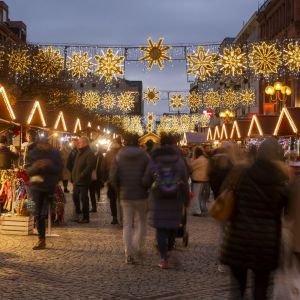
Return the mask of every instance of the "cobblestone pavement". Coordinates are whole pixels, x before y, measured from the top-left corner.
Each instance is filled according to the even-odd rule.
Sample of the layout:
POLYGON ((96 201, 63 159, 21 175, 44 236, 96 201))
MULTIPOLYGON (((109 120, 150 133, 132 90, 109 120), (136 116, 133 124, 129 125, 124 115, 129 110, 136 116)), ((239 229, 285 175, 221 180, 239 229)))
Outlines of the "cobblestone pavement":
POLYGON ((154 239, 153 230, 149 228, 147 238, 146 257, 137 265, 125 265, 122 242, 122 232, 120 228, 109 224, 110 218, 108 213, 109 209, 105 202, 98 203, 98 213, 91 214, 91 223, 81 225, 71 222, 72 201, 70 195, 67 200, 66 211, 66 225, 53 228, 52 232, 58 234, 60 237, 49 237, 47 241, 47 250, 35 251, 30 250, 37 238, 36 236, 11 236, 1 235, 0 252, 0 299, 149 299, 230 299, 230 285, 228 273, 218 273, 217 268, 217 257, 218 225, 210 218, 189 217, 188 228, 190 235, 190 242, 187 248, 181 247, 181 240, 178 240, 178 248, 177 253, 182 264, 169 270, 160 270, 157 266, 159 259, 154 246, 154 239))

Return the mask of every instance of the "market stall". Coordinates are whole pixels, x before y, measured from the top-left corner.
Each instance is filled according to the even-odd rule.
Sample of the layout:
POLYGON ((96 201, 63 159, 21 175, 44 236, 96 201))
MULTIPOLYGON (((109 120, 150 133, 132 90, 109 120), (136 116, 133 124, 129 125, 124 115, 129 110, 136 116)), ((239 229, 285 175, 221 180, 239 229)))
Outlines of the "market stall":
POLYGON ((146 141, 152 140, 155 144, 159 144, 160 142, 160 137, 154 133, 152 132, 150 132, 146 134, 139 139, 139 143, 141 144, 145 144, 148 142, 146 141))
POLYGON ((249 130, 250 122, 250 120, 235 120, 233 123, 231 132, 230 137, 231 140, 233 140, 237 141, 238 144, 244 144, 248 137, 247 135, 249 130))
POLYGON ((213 133, 214 129, 211 127, 208 128, 207 137, 207 141, 213 141, 213 133))
POLYGON ((220 136, 220 140, 227 140, 231 137, 230 136, 232 129, 232 124, 225 124, 225 122, 222 126, 220 136))
POLYGON ((249 128, 247 136, 248 135, 249 138, 259 138, 261 139, 267 137, 272 136, 274 132, 274 129, 278 120, 278 116, 272 115, 253 115, 249 128))

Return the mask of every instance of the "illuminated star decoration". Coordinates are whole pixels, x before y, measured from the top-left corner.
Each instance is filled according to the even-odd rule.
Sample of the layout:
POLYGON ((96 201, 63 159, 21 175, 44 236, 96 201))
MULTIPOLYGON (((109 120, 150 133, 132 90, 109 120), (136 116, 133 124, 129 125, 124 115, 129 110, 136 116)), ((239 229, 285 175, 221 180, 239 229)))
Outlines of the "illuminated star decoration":
POLYGON ((299 72, 300 70, 300 47, 297 42, 293 43, 289 43, 287 46, 287 49, 284 50, 283 58, 285 62, 285 65, 288 66, 288 69, 293 72, 299 72))
POLYGON ((197 51, 192 54, 187 55, 187 60, 188 66, 187 73, 190 74, 194 75, 199 78, 201 79, 199 80, 205 81, 208 77, 212 76, 213 73, 216 72, 216 65, 215 67, 216 59, 217 55, 213 53, 209 55, 209 50, 205 51, 204 47, 199 47, 197 51))
POLYGON ((206 92, 203 97, 203 106, 206 108, 212 109, 216 109, 216 108, 220 107, 220 100, 221 96, 220 95, 217 91, 210 90, 206 92))
POLYGON ((242 49, 238 47, 234 49, 235 48, 229 47, 231 48, 225 48, 223 51, 223 55, 220 55, 220 59, 219 63, 221 67, 220 70, 224 72, 225 75, 231 75, 233 76, 238 75, 242 75, 242 74, 246 68, 246 64, 247 62, 245 53, 242 53, 242 49))
POLYGON ((116 125, 120 125, 122 121, 121 116, 117 115, 114 115, 112 118, 112 123, 116 125))
POLYGON ((189 107, 191 111, 197 111, 199 108, 201 104, 202 99, 201 98, 199 94, 195 91, 192 91, 187 97, 189 107))
POLYGON ((122 94, 117 97, 117 106, 120 110, 124 112, 128 112, 132 110, 134 108, 135 100, 134 96, 129 92, 120 93, 122 94))
POLYGON ((192 114, 191 117, 191 121, 194 125, 195 124, 199 123, 200 119, 200 115, 196 114, 192 114))
POLYGON ((92 110, 97 108, 100 103, 100 97, 98 93, 97 92, 89 91, 87 92, 85 92, 82 98, 82 103, 87 109, 92 110))
POLYGON ((69 59, 68 63, 67 61, 67 66, 72 73, 72 76, 80 78, 81 76, 83 77, 87 77, 88 73, 93 65, 93 64, 90 60, 92 59, 88 57, 88 53, 87 52, 83 53, 84 54, 74 52, 72 55, 72 57, 68 57, 69 59))
POLYGON ((275 44, 272 44, 268 45, 267 43, 263 42, 263 43, 255 45, 252 46, 252 50, 250 54, 249 55, 250 63, 250 67, 253 68, 256 75, 260 74, 264 75, 268 75, 272 73, 277 73, 280 65, 281 64, 280 53, 277 48, 275 44))
POLYGON ((39 49, 38 53, 35 57, 35 67, 36 71, 40 74, 40 76, 48 78, 53 78, 57 76, 64 68, 64 60, 62 56, 61 55, 59 50, 54 50, 50 47, 46 48, 48 49, 39 49))
POLYGON ((228 89, 226 90, 225 90, 222 96, 222 107, 223 107, 230 110, 234 109, 239 103, 239 94, 233 90, 232 89, 228 89))
POLYGON ((201 114, 199 119, 200 127, 208 127, 209 124, 211 119, 209 114, 205 113, 204 113, 202 114, 201 114))
POLYGON ((188 115, 183 115, 181 116, 180 117, 180 125, 178 129, 180 133, 188 132, 190 128, 190 119, 188 115))
POLYGON ((4 60, 5 62, 5 52, 1 50, 0 51, 0 68, 4 67, 3 66, 4 60))
POLYGON ((154 131, 154 127, 155 117, 153 113, 148 112, 146 118, 146 128, 147 132, 152 132, 154 131))
POLYGON ((115 107, 116 103, 116 100, 113 94, 106 94, 102 97, 101 102, 101 104, 103 108, 107 110, 111 110, 115 107))
POLYGON ((76 90, 71 90, 69 94, 69 103, 75 105, 80 104, 81 98, 79 92, 75 91, 76 90))
POLYGON ((154 43, 151 38, 150 36, 147 41, 148 41, 148 47, 141 47, 140 50, 144 52, 144 56, 143 56, 138 60, 143 61, 147 61, 148 63, 148 67, 147 65, 148 71, 152 69, 153 65, 158 65, 161 71, 164 67, 164 61, 170 61, 171 57, 167 55, 167 51, 171 49, 171 46, 163 46, 163 40, 165 39, 161 38, 159 39, 158 43, 154 43))
POLYGON ((128 117, 124 118, 123 127, 124 130, 133 134, 143 135, 143 130, 141 122, 141 117, 139 116, 131 116, 133 117, 128 117))
POLYGON ((178 94, 175 95, 174 95, 169 99, 169 103, 170 107, 174 110, 178 109, 178 110, 184 107, 184 100, 182 95, 178 94))
POLYGON ((150 88, 148 87, 146 91, 144 93, 144 100, 148 103, 146 104, 151 104, 149 103, 156 105, 158 100, 159 100, 159 91, 155 88, 150 88))
POLYGON ((31 65, 31 62, 30 57, 28 53, 28 50, 12 50, 8 55, 8 62, 9 68, 15 72, 17 74, 22 74, 26 73, 29 69, 31 65))
POLYGON ((113 54, 115 53, 113 51, 110 47, 105 54, 101 49, 103 55, 99 56, 100 55, 95 55, 95 59, 97 60, 97 68, 95 72, 95 73, 100 75, 102 80, 103 77, 105 77, 105 81, 109 83, 113 80, 113 78, 117 79, 117 75, 124 75, 124 73, 123 66, 125 57, 123 56, 118 56, 118 53, 113 54))
POLYGON ((255 91, 252 89, 246 89, 240 92, 240 101, 242 105, 247 106, 252 106, 255 102, 255 91))

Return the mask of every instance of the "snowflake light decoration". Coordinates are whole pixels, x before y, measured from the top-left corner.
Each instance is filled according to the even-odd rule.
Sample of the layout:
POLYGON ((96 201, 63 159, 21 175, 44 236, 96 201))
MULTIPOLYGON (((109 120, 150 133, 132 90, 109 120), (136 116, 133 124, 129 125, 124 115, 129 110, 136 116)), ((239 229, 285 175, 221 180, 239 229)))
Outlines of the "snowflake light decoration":
POLYGON ((200 122, 200 115, 196 114, 192 114, 190 118, 191 118, 191 123, 193 123, 195 125, 200 122))
POLYGON ((50 47, 46 48, 48 49, 39 49, 38 54, 34 57, 36 71, 40 74, 40 76, 47 78, 53 78, 57 76, 64 68, 64 60, 62 56, 61 55, 59 50, 55 50, 50 47))
POLYGON ((113 94, 106 94, 102 97, 101 101, 101 105, 102 105, 104 109, 108 110, 112 110, 114 108, 116 104, 116 100, 113 94))
POLYGON ((95 73, 100 75, 102 79, 104 77, 105 77, 105 81, 110 83, 113 79, 113 78, 117 79, 117 75, 124 75, 124 73, 123 66, 125 57, 121 55, 119 57, 117 52, 115 55, 113 51, 110 47, 105 54, 102 50, 102 54, 101 56, 97 55, 95 55, 95 59, 97 60, 97 68, 95 72, 95 73))
POLYGON ((198 110, 200 106, 202 101, 201 97, 196 91, 192 91, 187 97, 187 99, 188 105, 191 111, 196 111, 198 110))
POLYGON ((205 51, 204 47, 199 47, 197 51, 192 54, 187 55, 187 60, 188 66, 187 73, 190 74, 194 75, 199 78, 201 79, 199 80, 205 81, 208 77, 212 76, 213 73, 216 72, 216 59, 217 55, 213 53, 209 55, 209 50, 205 51))
POLYGON ((217 91, 210 90, 206 92, 203 97, 203 106, 206 108, 215 109, 219 107, 220 107, 220 100, 221 96, 220 95, 217 91))
POLYGON ((209 123, 210 123, 210 119, 211 119, 209 114, 205 113, 204 113, 200 115, 199 122, 201 127, 208 127, 209 123))
POLYGON ((174 110, 178 109, 178 110, 184 107, 184 99, 182 95, 178 94, 175 95, 174 95, 169 99, 169 103, 170 107, 174 110))
POLYGON ((256 75, 260 74, 268 76, 272 73, 277 73, 278 69, 281 64, 281 62, 280 53, 275 44, 268 44, 264 41, 263 43, 255 45, 252 46, 252 50, 250 54, 249 55, 250 63, 250 67, 253 68, 256 75))
POLYGON ((236 108, 240 102, 239 99, 240 94, 231 89, 227 89, 229 90, 225 90, 222 96, 222 107, 232 110, 236 108))
POLYGON ((179 123, 178 130, 182 133, 189 131, 190 127, 190 119, 188 115, 181 115, 180 118, 179 123))
POLYGON ((255 91, 252 89, 246 89, 240 92, 240 101, 242 105, 247 106, 252 106, 255 102, 255 91))
POLYGON ((0 68, 4 67, 3 66, 4 60, 5 62, 5 52, 1 50, 0 51, 0 68))
POLYGON ((153 113, 152 112, 148 112, 146 116, 146 126, 147 132, 152 132, 154 131, 154 127, 155 117, 153 113))
POLYGON ((123 124, 123 129, 128 132, 134 134, 142 135, 143 134, 143 130, 141 122, 141 118, 138 116, 134 116, 125 118, 124 117, 125 121, 123 124))
POLYGON ((125 92, 123 93, 117 97, 117 106, 120 110, 124 112, 128 112, 132 110, 134 108, 135 100, 134 96, 129 92, 125 92))
POLYGON ((90 110, 96 109, 100 103, 100 97, 98 93, 97 92, 89 91, 87 92, 85 92, 82 98, 82 102, 85 107, 90 110))
POLYGON ((31 61, 30 56, 28 53, 28 50, 12 50, 8 55, 8 64, 9 68, 15 72, 17 74, 22 74, 26 73, 29 69, 31 65, 31 61))
POLYGON ((300 70, 300 47, 297 41, 294 43, 290 43, 287 45, 287 49, 284 50, 283 58, 285 62, 285 64, 291 72, 299 72, 300 70))
POLYGON ((117 115, 114 115, 112 118, 112 124, 119 125, 123 122, 122 121, 121 116, 117 115))
POLYGON ((81 100, 81 98, 79 92, 78 92, 74 90, 72 90, 69 94, 69 100, 70 104, 76 105, 80 104, 81 100))
POLYGON ((235 76, 236 75, 242 75, 246 67, 247 60, 246 59, 246 54, 242 53, 242 49, 239 47, 235 48, 229 47, 231 48, 225 48, 222 55, 220 55, 220 58, 219 63, 221 67, 220 70, 224 72, 224 74, 228 76, 229 75, 235 76))
POLYGON ((93 65, 93 64, 90 60, 92 59, 88 57, 88 53, 87 52, 83 53, 84 54, 74 52, 72 55, 72 57, 68 57, 69 59, 68 63, 67 61, 67 66, 72 73, 73 78, 74 77, 79 77, 77 78, 83 77, 87 77, 88 73, 93 65))
POLYGON ((160 38, 158 42, 156 43, 153 42, 151 37, 149 37, 147 41, 148 41, 148 47, 141 47, 140 50, 144 52, 144 56, 143 56, 138 60, 143 61, 147 61, 148 63, 148 67, 147 65, 148 71, 152 69, 153 65, 158 65, 160 70, 163 70, 164 66, 164 61, 170 61, 171 57, 167 55, 167 51, 171 49, 171 46, 163 46, 163 42, 164 38, 160 38))
POLYGON ((144 93, 144 99, 149 105, 150 103, 156 105, 158 100, 159 100, 159 91, 155 88, 150 88, 148 87, 146 91, 144 93))

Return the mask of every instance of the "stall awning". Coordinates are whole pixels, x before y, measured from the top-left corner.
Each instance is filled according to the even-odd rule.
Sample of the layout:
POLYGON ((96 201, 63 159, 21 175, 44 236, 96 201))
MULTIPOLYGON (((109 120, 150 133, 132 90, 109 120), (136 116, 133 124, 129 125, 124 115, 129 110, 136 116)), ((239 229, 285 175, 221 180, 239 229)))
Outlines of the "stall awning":
POLYGON ((278 116, 270 115, 253 115, 248 132, 248 137, 259 137, 272 136, 274 132, 275 127, 278 120, 278 116))
POLYGON ((230 136, 232 129, 232 124, 223 124, 221 130, 220 139, 222 140, 226 140, 230 138, 230 136))
POLYGON ((144 144, 149 140, 151 140, 155 143, 160 143, 160 137, 154 133, 153 132, 149 132, 151 133, 148 133, 143 136, 139 139, 139 143, 144 144))
POLYGON ((281 112, 279 117, 273 134, 276 136, 291 136, 298 135, 300 132, 300 108, 296 107, 297 108, 288 108, 284 107, 281 112))
POLYGON ((246 138, 248 133, 250 124, 250 120, 235 120, 233 123, 233 124, 230 137, 231 139, 238 140, 246 138))
POLYGON ((208 130, 207 135, 207 139, 206 137, 207 141, 212 141, 213 139, 213 128, 209 127, 208 130))

